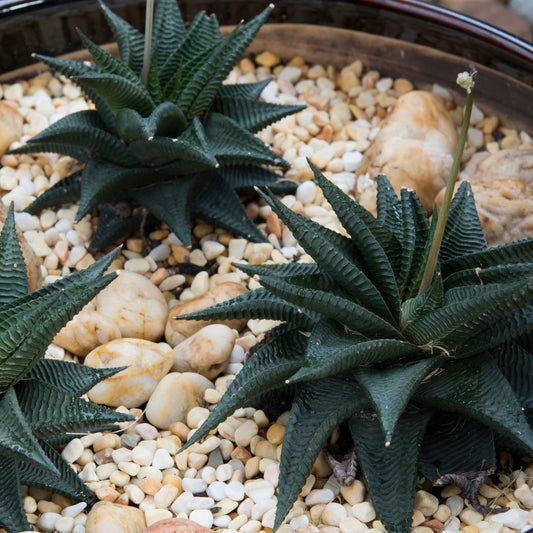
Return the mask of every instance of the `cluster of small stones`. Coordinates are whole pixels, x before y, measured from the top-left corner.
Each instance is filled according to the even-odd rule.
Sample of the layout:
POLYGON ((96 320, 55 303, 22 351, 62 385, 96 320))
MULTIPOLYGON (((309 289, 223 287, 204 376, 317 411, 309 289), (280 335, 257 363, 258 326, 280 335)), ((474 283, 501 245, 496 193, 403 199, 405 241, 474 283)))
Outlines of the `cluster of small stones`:
MULTIPOLYGON (((175 516, 186 518, 223 533, 270 533, 274 520, 281 445, 288 413, 270 421, 262 410, 240 409, 203 441, 178 454, 181 444, 196 430, 220 398, 242 364, 245 352, 271 327, 270 321, 251 321, 236 343, 240 357, 232 359, 227 369, 204 394, 205 405, 191 409, 185 422, 176 422, 163 431, 145 422, 140 409, 129 409, 137 418, 137 424, 124 426, 119 433, 91 434, 70 442, 61 453, 100 500, 142 509, 147 525, 175 516)), ((287 104, 306 101, 308 108, 265 129, 259 135, 292 165, 286 176, 300 183, 295 194, 281 198, 288 207, 338 231, 339 223, 310 177, 307 157, 346 193, 353 193, 357 170, 364 154, 398 96, 414 89, 410 80, 381 77, 377 71, 364 71, 360 60, 338 71, 332 66, 308 65, 302 57, 283 65, 277 55, 265 51, 253 60, 243 59, 230 75, 228 82, 252 82, 275 75, 262 94, 265 100, 287 104)), ((270 243, 255 244, 199 222, 193 229, 195 245, 189 250, 164 226, 148 234, 148 243, 138 236, 129 239, 111 268, 133 271, 149 278, 164 294, 170 308, 178 301, 192 298, 227 280, 241 283, 254 290, 258 283, 231 265, 242 260, 255 264, 311 260, 267 205, 253 200, 246 209, 268 236, 270 243), (196 275, 180 273, 179 264, 189 263, 199 269, 196 275)), ((40 262, 45 284, 89 265, 96 259, 86 250, 95 228, 90 216, 74 224, 76 205, 41 212, 38 217, 20 212, 37 196, 78 167, 80 163, 57 154, 3 156, 0 161, 0 189, 4 205, 14 201, 17 222, 40 262)), ((412 533, 442 531, 473 533, 509 533, 533 525, 533 495, 533 466, 524 470, 507 469, 496 486, 489 480, 481 489, 482 504, 509 506, 510 512, 485 519, 465 501, 456 486, 442 489, 439 497, 421 488, 416 495, 412 533)), ((321 454, 299 497, 279 533, 357 533, 385 531, 359 479, 349 487, 340 487, 321 454)), ((17 108, 24 118, 23 138, 12 145, 13 149, 62 116, 90 107, 77 87, 46 72, 31 80, 0 86, 0 98, 17 108)), ((64 497, 38 489, 23 487, 24 505, 30 524, 39 532, 84 533, 87 514, 85 503, 74 504, 64 497)), ((533 148, 533 139, 526 133, 502 127, 497 119, 475 108, 465 158, 482 149, 493 152, 506 148, 533 148)), ((433 91, 444 97, 456 125, 460 123, 462 113, 444 87, 434 86, 433 91)), ((47 356, 67 360, 77 359, 63 349, 51 344, 47 356)), ((101 533, 96 529, 87 528, 87 533, 101 533)))

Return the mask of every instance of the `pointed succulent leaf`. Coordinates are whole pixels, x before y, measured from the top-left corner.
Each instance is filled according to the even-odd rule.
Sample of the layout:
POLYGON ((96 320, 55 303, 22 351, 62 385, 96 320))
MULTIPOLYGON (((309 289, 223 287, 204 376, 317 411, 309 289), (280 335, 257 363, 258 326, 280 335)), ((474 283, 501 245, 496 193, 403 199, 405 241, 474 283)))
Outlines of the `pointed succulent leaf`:
POLYGON ((57 121, 48 128, 44 130, 31 139, 27 144, 38 147, 42 144, 47 145, 54 143, 67 147, 85 151, 88 155, 97 154, 101 157, 118 164, 129 165, 138 163, 138 159, 116 136, 104 130, 102 122, 95 111, 81 111, 67 116, 57 121))
POLYGON ((0 402, 0 411, 2 414, 2 423, 0 426, 0 456, 8 456, 20 461, 39 466, 50 474, 59 473, 43 451, 36 438, 32 434, 31 429, 24 416, 18 403, 14 389, 10 387, 5 392, 0 402))
POLYGON ((386 448, 383 444, 382 430, 376 416, 354 416, 350 421, 350 431, 355 444, 357 454, 371 498, 379 518, 388 531, 399 533, 410 533, 420 450, 426 427, 431 416, 431 411, 407 412, 399 420, 390 445, 386 448))
POLYGON ((76 431, 85 431, 93 426, 114 422, 131 421, 131 415, 117 412, 102 406, 97 405, 77 397, 47 383, 35 380, 25 380, 23 387, 16 385, 17 396, 22 410, 34 434, 41 439, 58 434, 76 431))
POLYGON ((179 107, 171 102, 164 102, 157 106, 147 119, 147 130, 154 136, 160 136, 175 137, 182 133, 187 128, 187 121, 185 116, 179 107))
POLYGON ((89 286, 79 286, 71 289, 46 296, 35 308, 41 310, 41 316, 34 318, 33 323, 30 327, 30 331, 25 333, 23 338, 4 361, 2 361, 1 386, 10 385, 16 382, 26 373, 33 368, 59 330, 80 311, 82 307, 86 304, 116 276, 109 275, 92 282, 89 286))
POLYGON ((144 36, 123 19, 108 9, 106 5, 100 1, 100 6, 108 24, 109 24, 118 46, 121 61, 127 64, 129 68, 139 76, 143 65, 144 43, 144 36))
POLYGON ((258 132, 268 125, 279 120, 288 115, 293 114, 305 109, 306 105, 283 105, 265 102, 246 98, 224 97, 217 96, 214 100, 212 105, 209 111, 220 113, 232 119, 242 127, 254 133, 258 132))
POLYGON ((8 531, 12 533, 31 530, 22 502, 22 495, 20 486, 21 482, 19 476, 16 462, 13 458, 0 455, 0 524, 8 531))
MULTIPOLYGON (((75 78, 79 76, 88 76, 102 72, 99 66, 79 61, 63 59, 39 55, 34 56, 53 70, 61 74, 75 83, 75 78)), ((106 125, 108 127, 112 128, 114 123, 114 114, 105 102, 96 92, 87 87, 83 89, 87 97, 94 103, 99 115, 106 125)))
POLYGON ((496 287, 492 285, 481 287, 477 294, 466 300, 458 300, 433 311, 424 316, 410 322, 403 330, 406 337, 417 344, 436 343, 444 338, 443 345, 452 348, 457 344, 466 340, 474 334, 482 331, 498 320, 508 316, 533 300, 533 282, 526 280, 526 281, 511 283, 496 287))
POLYGON ((2 259, 0 263, 0 308, 5 305, 28 293, 28 281, 25 262, 18 239, 16 231, 14 212, 14 204, 11 202, 0 236, 0 258, 2 259))
POLYGON ((434 279, 429 288, 420 295, 406 300, 402 304, 400 321, 402 330, 412 321, 423 316, 432 311, 441 307, 443 303, 443 297, 444 293, 442 279, 438 274, 434 279))
POLYGON ((110 368, 92 368, 88 366, 64 361, 49 359, 41 359, 31 371, 27 374, 26 378, 45 382, 73 395, 79 396, 86 393, 87 391, 99 382, 111 377, 126 367, 110 368))
POLYGON ((131 190, 130 195, 135 201, 142 205, 156 217, 161 220, 167 223, 171 229, 184 244, 186 246, 190 246, 191 240, 191 232, 189 218, 189 197, 191 186, 195 178, 193 177, 183 177, 179 179, 158 183, 145 187, 131 190))
POLYGON ((240 193, 254 193, 256 188, 261 188, 268 187, 274 194, 278 194, 280 190, 283 192, 294 192, 296 185, 294 182, 285 178, 280 174, 266 168, 254 165, 230 165, 226 166, 222 166, 218 169, 218 173, 228 184, 233 189, 240 193))
POLYGON ((257 100, 267 85, 272 81, 272 77, 269 77, 257 82, 249 83, 225 84, 221 85, 216 95, 216 98, 242 98, 254 100, 257 100))
POLYGON ((190 209, 193 214, 205 221, 256 242, 265 242, 266 238, 249 217, 237 194, 223 179, 218 176, 218 171, 210 171, 208 180, 197 179, 194 187, 190 209))
POLYGON ((292 407, 283 442, 280 471, 280 479, 275 520, 273 530, 278 528, 291 508, 307 479, 322 447, 336 427, 355 413, 369 406, 369 402, 362 390, 353 382, 336 378, 329 378, 300 384, 292 407))
POLYGON ((95 158, 91 158, 87 163, 82 172, 81 193, 76 220, 81 220, 89 211, 115 194, 125 189, 132 187, 139 187, 154 181, 153 178, 154 171, 152 169, 139 167, 127 168, 110 164, 95 158))
POLYGON ((243 165, 248 164, 255 164, 259 165, 263 164, 283 167, 287 168, 289 165, 259 139, 230 118, 218 113, 213 112, 208 115, 207 123, 205 128, 208 145, 210 150, 216 157, 219 162, 225 164, 243 165))
POLYGON ((135 84, 139 83, 139 79, 135 72, 130 69, 125 62, 117 58, 102 48, 98 46, 88 38, 78 29, 78 33, 84 45, 91 54, 94 60, 99 66, 103 73, 113 74, 127 79, 135 84))
POLYGON ((231 382, 225 394, 207 419, 187 442, 185 447, 189 446, 207 434, 228 417, 238 408, 260 394, 289 378, 299 367, 303 360, 303 354, 305 350, 306 339, 297 329, 291 328, 277 336, 269 343, 261 346, 255 350, 252 357, 231 382))
POLYGON ((439 255, 441 262, 467 254, 484 251, 487 247, 485 236, 477 212, 472 191, 469 183, 465 181, 460 186, 454 196, 451 204, 441 245, 439 255))
POLYGON ((401 360, 415 354, 419 353, 419 348, 406 342, 393 339, 383 339, 369 340, 356 334, 347 332, 343 326, 331 320, 320 320, 314 328, 310 336, 305 360, 300 370, 292 377, 290 381, 301 381, 320 378, 325 376, 332 375, 363 365, 401 360))
POLYGON ((511 385, 520 404, 525 409, 533 409, 533 355, 516 342, 511 341, 503 344, 497 352, 497 360, 499 369, 511 385))
POLYGON ((368 338, 379 337, 397 338, 400 334, 391 324, 364 307, 355 303, 349 298, 337 295, 329 290, 320 290, 309 287, 303 290, 300 284, 291 283, 290 278, 280 278, 273 276, 260 276, 260 283, 272 293, 297 306, 301 306, 335 320, 358 332, 358 334, 368 338))
POLYGON ((228 300, 205 309, 177 317, 178 319, 195 320, 230 319, 237 318, 281 320, 295 324, 299 326, 304 330, 310 330, 317 319, 316 314, 306 310, 302 310, 297 307, 274 295, 262 288, 258 288, 230 300, 228 300))
POLYGON ((438 410, 429 424, 424 440, 420 460, 420 470, 423 475, 432 482, 449 473, 488 470, 496 465, 495 447, 492 429, 477 421, 467 417, 448 414, 438 410))
POLYGON ((150 136, 146 129, 145 119, 136 111, 130 108, 121 108, 116 114, 115 120, 117 132, 121 138, 128 144, 140 139, 145 139, 150 136))
POLYGON ((230 34, 220 41, 220 45, 214 48, 211 57, 204 62, 201 67, 197 69, 194 75, 183 89, 177 103, 185 111, 188 118, 202 114, 209 109, 218 90, 222 83, 257 33, 268 17, 273 6, 269 6, 253 19, 243 26, 237 26, 230 34))
POLYGON ((135 82, 115 74, 106 74, 105 73, 74 77, 74 81, 84 89, 88 88, 100 96, 115 115, 117 114, 119 110, 126 107, 134 109, 143 116, 148 116, 155 109, 155 104, 149 93, 139 80, 135 82))
POLYGON ((428 405, 447 411, 455 412, 479 421, 491 428, 501 432, 529 450, 533 450, 533 433, 528 424, 524 414, 511 386, 499 369, 494 358, 488 359, 486 355, 482 355, 455 362, 447 368, 445 372, 435 375, 428 381, 420 385, 415 395, 416 399, 428 405))
POLYGON ((160 0, 157 4, 154 19, 152 39, 158 46, 157 62, 159 67, 162 67, 174 50, 178 47, 185 37, 186 33, 186 28, 179 8, 176 0, 160 0))
POLYGON ((282 263, 270 264, 252 265, 245 263, 235 263, 235 266, 251 276, 258 275, 266 275, 283 277, 290 276, 313 276, 321 274, 319 267, 313 263, 302 263, 292 262, 290 263, 282 263))
POLYGON ((490 248, 483 251, 466 254, 444 262, 442 266, 442 270, 444 277, 458 271, 470 268, 487 268, 493 266, 500 266, 518 263, 525 263, 530 262, 533 255, 533 239, 527 239, 507 244, 490 248))
POLYGON ((62 179, 44 192, 29 205, 24 211, 31 214, 35 214, 44 209, 50 207, 54 207, 66 202, 74 202, 78 200, 81 192, 81 171, 78 171, 62 179))
POLYGON ((385 439, 385 447, 390 444, 397 422, 404 411, 411 397, 422 381, 435 370, 439 368, 444 361, 444 357, 436 356, 405 366, 393 367, 385 369, 375 368, 357 368, 352 372, 359 384, 367 393, 378 416, 385 439))
POLYGON ((416 247, 418 234, 416 226, 416 222, 414 210, 409 193, 406 189, 402 189, 400 198, 401 204, 402 227, 403 233, 401 258, 400 267, 397 278, 398 289, 400 296, 403 296, 413 268, 413 264, 418 256, 416 253, 416 247))
POLYGON ((104 249, 116 242, 126 237, 136 230, 152 223, 150 214, 142 207, 132 207, 128 202, 105 202, 100 204, 99 211, 98 223, 88 249, 94 251, 104 249))
POLYGON ((335 212, 344 228, 350 236, 353 243, 360 251, 364 259, 364 265, 370 279, 383 296, 391 312, 396 318, 399 314, 400 298, 393 264, 398 269, 401 258, 401 248, 395 236, 365 209, 359 204, 352 200, 330 181, 326 179, 316 167, 309 162, 314 174, 314 179, 322 189, 323 193, 335 212))
POLYGON ((73 158, 83 162, 87 161, 89 157, 85 149, 75 147, 67 143, 57 142, 46 142, 42 142, 26 143, 26 144, 8 152, 8 153, 17 155, 26 154, 43 153, 52 152, 62 154, 73 158))
POLYGON ((284 223, 288 226, 299 243, 304 249, 315 261, 323 271, 331 275, 339 285, 358 300, 365 307, 370 311, 380 316, 389 322, 394 324, 394 319, 380 293, 363 271, 360 261, 360 254, 350 240, 289 209, 279 200, 271 194, 262 196, 284 223))
POLYGON ((533 261, 526 263, 517 263, 506 265, 500 265, 484 268, 470 268, 456 272, 445 278, 444 283, 446 290, 450 290, 456 287, 460 287, 466 285, 485 285, 495 283, 518 281, 531 276, 533 273, 533 261))
POLYGON ((57 493, 65 496, 75 501, 85 501, 91 505, 95 503, 97 499, 87 486, 78 476, 74 470, 48 442, 41 440, 40 444, 45 451, 49 459, 58 471, 58 474, 51 475, 42 469, 26 463, 18 463, 18 469, 21 483, 57 493))
POLYGON ((402 209, 399 199, 386 176, 380 174, 377 178, 377 195, 376 199, 377 219, 386 227, 395 234, 397 238, 401 243, 403 236, 402 209))

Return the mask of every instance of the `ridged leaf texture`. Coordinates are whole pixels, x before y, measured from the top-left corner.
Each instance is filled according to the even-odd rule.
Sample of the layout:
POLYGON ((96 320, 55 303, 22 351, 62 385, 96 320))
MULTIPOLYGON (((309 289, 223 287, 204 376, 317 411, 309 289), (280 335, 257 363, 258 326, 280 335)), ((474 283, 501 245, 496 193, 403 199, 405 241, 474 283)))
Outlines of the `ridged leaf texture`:
MULTIPOLYGON (((58 152, 85 162, 80 185, 74 177, 68 177, 30 204, 26 211, 36 213, 45 207, 79 199, 77 221, 90 212, 120 201, 129 203, 132 212, 140 206, 150 212, 154 220, 166 221, 185 244, 190 244, 190 217, 197 217, 235 234, 259 242, 266 238, 249 217, 238 196, 238 191, 255 193, 254 188, 269 185, 277 192, 293 192, 296 185, 288 181, 278 182, 280 175, 265 167, 288 168, 288 164, 254 135, 259 130, 286 116, 300 111, 305 106, 272 104, 258 100, 268 80, 232 88, 222 84, 268 17, 273 6, 268 7, 247 23, 239 25, 229 34, 222 38, 216 17, 199 12, 189 25, 185 25, 176 0, 162 0, 157 3, 153 25, 149 71, 146 87, 141 80, 145 42, 141 33, 100 2, 101 7, 118 45, 119 59, 99 47, 87 36, 80 34, 95 63, 91 66, 78 61, 39 57, 49 66, 81 87, 97 108, 60 119, 13 153, 58 152)), ((100 215, 91 249, 102 249, 131 233, 133 227, 119 216, 113 217, 100 215)))
POLYGON ((99 428, 112 422, 131 420, 131 416, 94 405, 78 397, 96 383, 114 374, 120 369, 95 370, 73 363, 43 359, 47 347, 60 329, 116 276, 112 274, 102 276, 118 252, 113 252, 95 262, 88 268, 29 293, 25 265, 15 229, 13 205, 11 206, 0 236, 0 420, 0 524, 11 533, 29 529, 22 502, 20 483, 31 485, 54 491, 77 500, 83 499, 94 503, 94 498, 73 470, 44 439, 67 441, 65 436, 75 431, 86 431, 99 428))
POLYGON ((286 330, 278 336, 276 327, 253 353, 216 408, 192 439, 192 443, 205 436, 237 408, 264 397, 293 398, 282 450, 280 480, 275 528, 280 526, 299 493, 321 448, 338 424, 348 424, 361 470, 379 517, 388 532, 409 533, 418 471, 437 483, 458 481, 473 506, 485 512, 477 497, 480 481, 495 467, 494 438, 503 436, 530 454, 533 437, 527 418, 533 410, 532 353, 533 339, 532 245, 530 240, 487 249, 470 188, 464 184, 453 199, 436 270, 429 288, 418 294, 437 218, 430 223, 415 193, 403 190, 399 198, 384 175, 378 178, 377 219, 372 216, 313 168, 315 179, 348 235, 342 236, 290 210, 272 194, 262 196, 315 262, 277 265, 235 265, 263 286, 237 298, 184 317, 188 319, 269 318, 286 321, 286 330), (292 339, 305 339, 294 358, 284 345, 292 339))

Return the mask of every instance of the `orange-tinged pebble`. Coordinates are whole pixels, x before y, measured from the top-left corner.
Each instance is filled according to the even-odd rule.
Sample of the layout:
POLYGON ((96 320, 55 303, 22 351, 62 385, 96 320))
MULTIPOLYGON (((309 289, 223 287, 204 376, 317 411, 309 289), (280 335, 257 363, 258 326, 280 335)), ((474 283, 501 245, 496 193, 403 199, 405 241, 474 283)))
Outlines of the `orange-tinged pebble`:
POLYGON ((172 423, 169 427, 169 429, 172 433, 180 438, 182 442, 186 442, 190 429, 186 424, 180 421, 179 421, 172 423))
POLYGON ((107 501, 113 503, 119 498, 120 494, 117 490, 111 487, 100 487, 94 491, 97 498, 102 501, 107 501))
POLYGON ((162 483, 152 478, 147 477, 140 480, 138 484, 139 488, 146 494, 154 496, 162 487, 162 483))
POLYGON ((266 228, 267 234, 273 233, 279 240, 282 234, 281 225, 280 221, 278 217, 275 212, 271 212, 267 215, 266 222, 266 228))

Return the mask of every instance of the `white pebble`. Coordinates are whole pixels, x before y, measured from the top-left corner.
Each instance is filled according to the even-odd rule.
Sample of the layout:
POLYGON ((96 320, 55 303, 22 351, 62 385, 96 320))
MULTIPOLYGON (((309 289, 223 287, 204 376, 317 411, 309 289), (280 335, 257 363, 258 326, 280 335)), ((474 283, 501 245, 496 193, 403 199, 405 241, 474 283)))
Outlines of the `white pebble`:
POLYGON ((334 502, 329 502, 326 506, 323 511, 321 517, 321 521, 328 525, 335 526, 339 526, 341 520, 347 517, 347 511, 344 506, 338 503, 334 502))
POLYGON ((164 261, 168 259, 170 255, 170 247, 166 244, 163 243, 153 248, 150 252, 148 256, 152 258, 155 261, 164 261))
POLYGON ((15 221, 17 225, 21 231, 36 230, 40 229, 40 223, 38 218, 30 214, 25 212, 15 213, 15 221))
POLYGON ((75 438, 67 444, 63 450, 62 449, 61 455, 66 462, 70 463, 74 463, 82 454, 85 448, 84 448, 83 444, 79 438, 75 438))
POLYGON ((317 188, 316 184, 312 181, 308 180, 299 185, 296 192, 296 199, 300 201, 303 205, 312 203, 315 197, 317 188))
POLYGON ((209 510, 205 509, 198 509, 192 511, 189 516, 190 520, 208 529, 212 527, 214 519, 212 514, 209 510))
POLYGON ((67 507, 66 507, 62 510, 61 515, 65 517, 70 517, 74 518, 75 517, 83 511, 87 506, 86 502, 80 502, 67 507))
POLYGON ((346 152, 342 155, 342 159, 344 166, 344 170, 348 172, 353 172, 357 171, 361 163, 364 155, 360 152, 354 151, 356 152, 346 152))
POLYGON ((154 454, 155 453, 145 447, 137 445, 132 451, 132 461, 142 466, 146 466, 151 465, 153 458, 154 454))
POLYGON ((371 503, 369 502, 361 502, 352 506, 352 510, 353 516, 362 522, 366 523, 370 522, 376 518, 376 513, 371 503))
POLYGON ((164 470, 170 468, 174 466, 174 461, 167 450, 161 448, 156 450, 152 462, 152 466, 160 470, 164 470))
POLYGON ((171 291, 184 284, 186 280, 185 276, 181 274, 175 274, 170 276, 161 282, 158 286, 161 291, 171 291))
POLYGON ((329 489, 312 489, 306 497, 305 500, 306 505, 310 507, 317 504, 325 504, 329 503, 333 501, 335 497, 334 493, 329 489))
POLYGON ((218 528, 227 528, 232 520, 231 516, 227 515, 223 515, 216 517, 213 521, 213 525, 217 527, 218 528))
POLYGON ((234 501, 243 501, 245 494, 245 489, 242 483, 236 481, 232 481, 225 486, 225 496, 229 498, 234 501))
POLYGON ((257 479, 255 480, 251 480, 246 482, 244 486, 245 494, 251 498, 256 504, 273 497, 275 489, 271 484, 261 479, 257 479))
POLYGON ((227 481, 231 478, 233 473, 233 469, 231 465, 227 464, 220 464, 216 469, 216 477, 218 481, 227 481))
POLYGON ((244 362, 245 358, 245 352, 241 345, 235 344, 233 348, 230 356, 229 363, 238 363, 242 364, 244 362))
POLYGON ((133 503, 137 505, 143 501, 145 497, 145 493, 136 485, 131 484, 124 487, 124 491, 128 496, 129 500, 133 503))
POLYGON ((79 474, 80 479, 82 479, 82 481, 89 482, 96 481, 100 480, 96 474, 96 464, 93 462, 90 463, 87 463, 79 474))
POLYGON ((61 517, 61 515, 57 513, 51 512, 46 512, 41 515, 37 521, 37 527, 41 530, 48 533, 55 530, 55 526, 57 522, 61 517))
POLYGON ((216 501, 222 500, 226 495, 226 485, 224 482, 216 481, 208 486, 206 490, 207 495, 212 498, 216 501))
POLYGON ((188 503, 188 507, 190 510, 201 509, 208 509, 212 508, 215 504, 214 500, 209 497, 193 497, 188 503))
POLYGON ((111 455, 113 460, 116 464, 118 464, 122 462, 127 462, 131 461, 132 455, 132 450, 131 450, 127 448, 119 448, 113 450, 111 455))
POLYGON ((84 246, 84 241, 77 232, 76 230, 72 229, 67 231, 66 236, 67 240, 74 246, 84 246))
POLYGON ((529 522, 528 523, 529 512, 524 510, 518 509, 510 509, 509 511, 491 516, 491 521, 501 523, 505 526, 512 529, 521 530, 527 526, 528 526, 529 522))
POLYGON ((451 516, 456 516, 460 514, 463 509, 464 505, 464 501, 462 497, 458 495, 454 495, 446 499, 445 503, 450 510, 451 516))
POLYGON ((74 519, 71 517, 69 517, 62 516, 56 521, 55 525, 55 529, 59 533, 71 533, 75 525, 74 519))
POLYGON ((217 241, 210 240, 206 240, 202 245, 202 250, 207 260, 211 260, 221 255, 225 250, 225 246, 217 241))
POLYGON ((182 486, 184 491, 188 491, 194 494, 205 492, 207 488, 207 483, 203 479, 199 478, 183 478, 182 482, 182 486))

